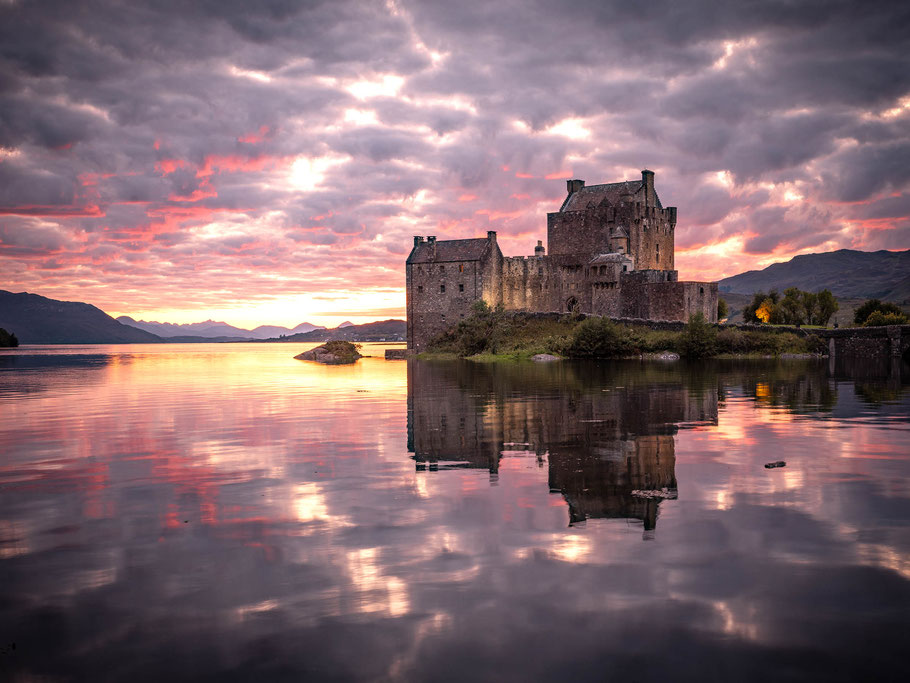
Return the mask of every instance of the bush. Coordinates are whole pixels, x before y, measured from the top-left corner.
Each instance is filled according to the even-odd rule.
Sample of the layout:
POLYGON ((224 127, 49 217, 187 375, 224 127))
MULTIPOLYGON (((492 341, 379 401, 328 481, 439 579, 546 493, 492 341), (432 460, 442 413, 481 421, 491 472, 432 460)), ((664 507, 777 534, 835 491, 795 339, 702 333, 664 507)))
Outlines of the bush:
POLYGON ((877 311, 883 314, 890 314, 903 315, 902 310, 895 304, 888 302, 883 302, 877 299, 870 299, 865 302, 854 311, 854 323, 858 325, 863 325, 873 313, 877 311))
POLYGON ((892 312, 885 312, 881 310, 875 310, 868 316, 862 324, 863 327, 895 325, 908 324, 908 316, 898 310, 898 313, 892 312))
POLYGON ((581 322, 575 329, 568 351, 570 356, 580 358, 614 358, 628 355, 635 350, 633 337, 626 328, 616 324, 606 318, 592 317, 581 322))
POLYGON ((690 317, 688 324, 682 333, 679 342, 681 354, 688 358, 702 358, 715 355, 717 346, 717 331, 712 325, 708 323, 702 313, 698 313, 690 317))

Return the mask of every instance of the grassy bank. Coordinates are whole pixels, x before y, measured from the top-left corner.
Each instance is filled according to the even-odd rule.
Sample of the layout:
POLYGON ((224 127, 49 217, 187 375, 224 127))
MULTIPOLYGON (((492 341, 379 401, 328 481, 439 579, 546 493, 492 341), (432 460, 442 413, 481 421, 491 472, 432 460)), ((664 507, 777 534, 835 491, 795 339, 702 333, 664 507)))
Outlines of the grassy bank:
POLYGON ((740 330, 733 328, 718 328, 696 317, 680 332, 616 324, 605 318, 589 317, 583 320, 571 315, 545 317, 519 313, 508 313, 478 306, 472 315, 431 342, 426 356, 441 358, 471 358, 477 360, 524 359, 543 352, 569 358, 619 358, 669 352, 688 358, 755 356, 759 357, 824 353, 825 343, 814 335, 802 336, 789 332, 740 330))

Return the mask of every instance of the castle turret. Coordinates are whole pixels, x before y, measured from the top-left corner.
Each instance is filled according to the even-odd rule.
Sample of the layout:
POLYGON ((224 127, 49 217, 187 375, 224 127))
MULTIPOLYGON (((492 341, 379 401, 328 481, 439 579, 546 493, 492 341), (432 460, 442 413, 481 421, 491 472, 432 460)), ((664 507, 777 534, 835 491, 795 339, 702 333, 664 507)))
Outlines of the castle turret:
POLYGON ((542 240, 538 240, 534 252, 535 257, 541 257, 545 256, 545 249, 542 243, 542 240))

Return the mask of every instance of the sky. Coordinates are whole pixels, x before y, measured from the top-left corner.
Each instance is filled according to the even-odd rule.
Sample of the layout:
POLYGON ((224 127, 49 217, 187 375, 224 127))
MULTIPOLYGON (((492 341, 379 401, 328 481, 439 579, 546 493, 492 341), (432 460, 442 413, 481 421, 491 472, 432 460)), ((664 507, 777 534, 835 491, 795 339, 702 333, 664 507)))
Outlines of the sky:
POLYGON ((494 229, 506 256, 532 254, 537 239, 546 239, 546 212, 558 210, 571 177, 593 184, 637 178, 648 167, 664 206, 677 206, 676 263, 681 279, 717 279, 814 251, 910 249, 910 2, 651 0, 635 3, 606 0, 313 1, 273 0, 0 0, 0 288, 92 303, 110 314, 178 323, 215 319, 239 325, 358 322, 404 316, 404 262, 416 234, 448 239, 482 236, 494 229))

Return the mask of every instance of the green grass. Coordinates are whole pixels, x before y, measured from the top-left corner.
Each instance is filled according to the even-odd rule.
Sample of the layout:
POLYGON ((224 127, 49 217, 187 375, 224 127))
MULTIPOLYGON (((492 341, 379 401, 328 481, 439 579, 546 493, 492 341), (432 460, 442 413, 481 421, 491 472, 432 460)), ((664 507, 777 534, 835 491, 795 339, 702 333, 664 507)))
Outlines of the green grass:
POLYGON ((706 323, 693 321, 681 332, 655 330, 645 327, 623 326, 598 317, 589 317, 582 321, 570 315, 543 318, 521 313, 510 313, 481 309, 432 341, 427 352, 419 356, 425 359, 469 358, 480 362, 529 360, 533 355, 544 353, 570 358, 624 358, 664 352, 674 352, 689 358, 714 357, 764 357, 785 354, 816 354, 825 352, 825 344, 814 335, 802 336, 794 333, 769 330, 745 331, 733 328, 718 329, 706 323))

